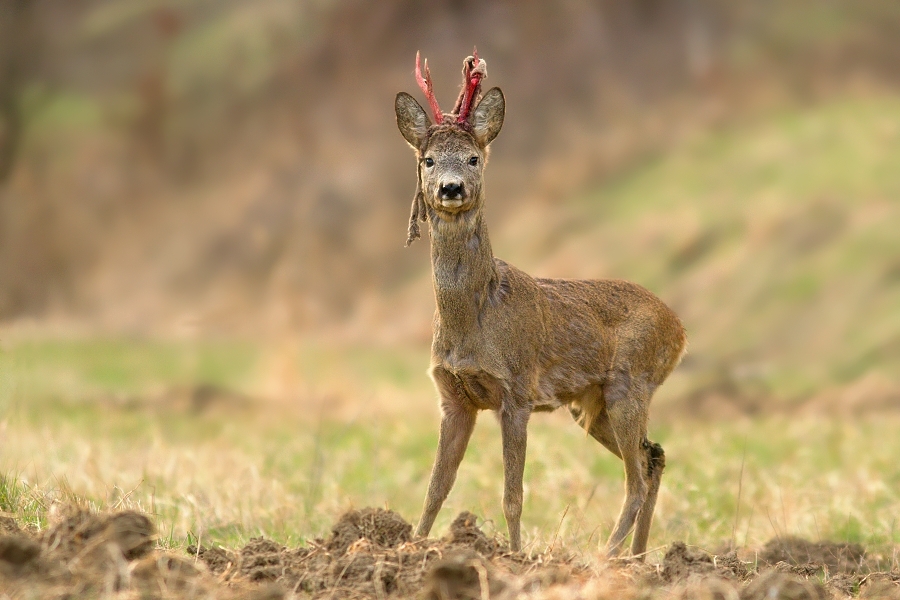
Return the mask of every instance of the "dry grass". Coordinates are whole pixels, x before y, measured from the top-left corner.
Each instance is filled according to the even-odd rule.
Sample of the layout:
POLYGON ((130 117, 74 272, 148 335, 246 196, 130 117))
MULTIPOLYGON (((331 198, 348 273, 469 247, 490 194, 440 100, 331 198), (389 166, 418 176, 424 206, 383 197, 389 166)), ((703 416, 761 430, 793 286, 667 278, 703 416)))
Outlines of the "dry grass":
MULTIPOLYGON (((7 499, 0 507, 41 525, 54 504, 76 501, 98 508, 135 508, 156 514, 165 547, 181 547, 200 538, 234 547, 259 534, 293 545, 324 534, 337 516, 349 507, 387 506, 413 521, 418 515, 436 442, 437 412, 432 399, 419 397, 431 410, 416 409, 396 395, 409 410, 373 402, 351 415, 325 416, 311 403, 291 407, 258 399, 236 403, 223 392, 203 407, 154 397, 112 400, 13 399, 0 414, 3 449, 0 459, 7 499)), ((651 434, 666 448, 668 464, 650 544, 659 550, 676 539, 713 550, 730 546, 757 547, 770 538, 790 535, 864 543, 895 561, 890 549, 900 542, 896 516, 900 510, 900 471, 893 457, 900 453, 899 418, 891 415, 867 420, 847 421, 812 416, 706 423, 683 417, 653 424, 651 434)), ((530 430, 523 532, 529 549, 542 551, 552 544, 589 554, 607 537, 622 498, 623 477, 620 462, 590 439, 564 414, 535 415, 530 430)), ((500 507, 502 467, 498 424, 488 413, 480 420, 454 490, 435 528, 440 535, 457 512, 471 510, 486 519, 486 531, 506 532, 500 507)))

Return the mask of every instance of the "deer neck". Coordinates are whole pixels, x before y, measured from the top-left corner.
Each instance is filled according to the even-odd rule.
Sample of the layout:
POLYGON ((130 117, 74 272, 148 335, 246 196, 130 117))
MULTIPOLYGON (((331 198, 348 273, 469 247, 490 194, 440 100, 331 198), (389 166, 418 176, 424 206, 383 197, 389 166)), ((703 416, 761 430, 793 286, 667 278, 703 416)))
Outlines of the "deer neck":
POLYGON ((448 219, 430 212, 429 219, 431 226, 431 251, 434 285, 438 316, 443 330, 461 332, 479 323, 487 301, 498 288, 499 276, 494 260, 486 226, 479 208, 448 219))

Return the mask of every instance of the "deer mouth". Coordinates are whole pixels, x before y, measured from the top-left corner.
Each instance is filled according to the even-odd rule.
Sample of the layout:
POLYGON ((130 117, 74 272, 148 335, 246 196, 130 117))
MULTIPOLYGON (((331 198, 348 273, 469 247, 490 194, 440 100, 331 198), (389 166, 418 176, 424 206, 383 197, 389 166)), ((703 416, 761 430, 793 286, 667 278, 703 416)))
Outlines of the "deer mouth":
POLYGON ((464 210, 470 202, 470 197, 465 188, 461 185, 457 185, 450 189, 442 189, 436 194, 435 203, 437 207, 447 212, 455 213, 464 210))

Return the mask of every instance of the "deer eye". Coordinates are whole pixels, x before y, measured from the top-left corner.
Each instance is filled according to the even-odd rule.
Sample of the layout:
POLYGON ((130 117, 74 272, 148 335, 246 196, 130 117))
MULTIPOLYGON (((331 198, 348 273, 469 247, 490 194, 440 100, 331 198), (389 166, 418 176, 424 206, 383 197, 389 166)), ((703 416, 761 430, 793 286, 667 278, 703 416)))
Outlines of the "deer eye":
POLYGON ((434 165, 434 161, 433 159, 429 157, 430 158, 425 158, 424 162, 426 167, 433 167, 434 165))
POLYGON ((474 156, 470 158, 468 162, 470 166, 477 166, 478 164, 478 157, 476 156, 474 156))

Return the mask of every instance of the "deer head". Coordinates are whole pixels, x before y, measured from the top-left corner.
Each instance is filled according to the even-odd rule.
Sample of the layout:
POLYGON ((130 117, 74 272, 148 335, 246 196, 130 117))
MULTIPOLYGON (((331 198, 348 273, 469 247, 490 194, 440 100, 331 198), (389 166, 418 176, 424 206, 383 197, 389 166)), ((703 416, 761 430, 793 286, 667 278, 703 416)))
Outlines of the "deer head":
POLYGON ((410 217, 407 246, 420 237, 418 220, 426 221, 429 212, 441 218, 453 218, 460 213, 480 208, 483 198, 483 171, 488 154, 488 147, 501 129, 505 112, 505 100, 500 88, 492 88, 479 99, 482 79, 486 78, 486 63, 475 52, 464 61, 462 89, 452 112, 443 114, 433 93, 430 73, 426 59, 423 76, 418 53, 416 59, 416 78, 430 105, 434 121, 411 95, 401 92, 396 95, 395 106, 398 127, 404 138, 416 152, 418 180, 410 217))

